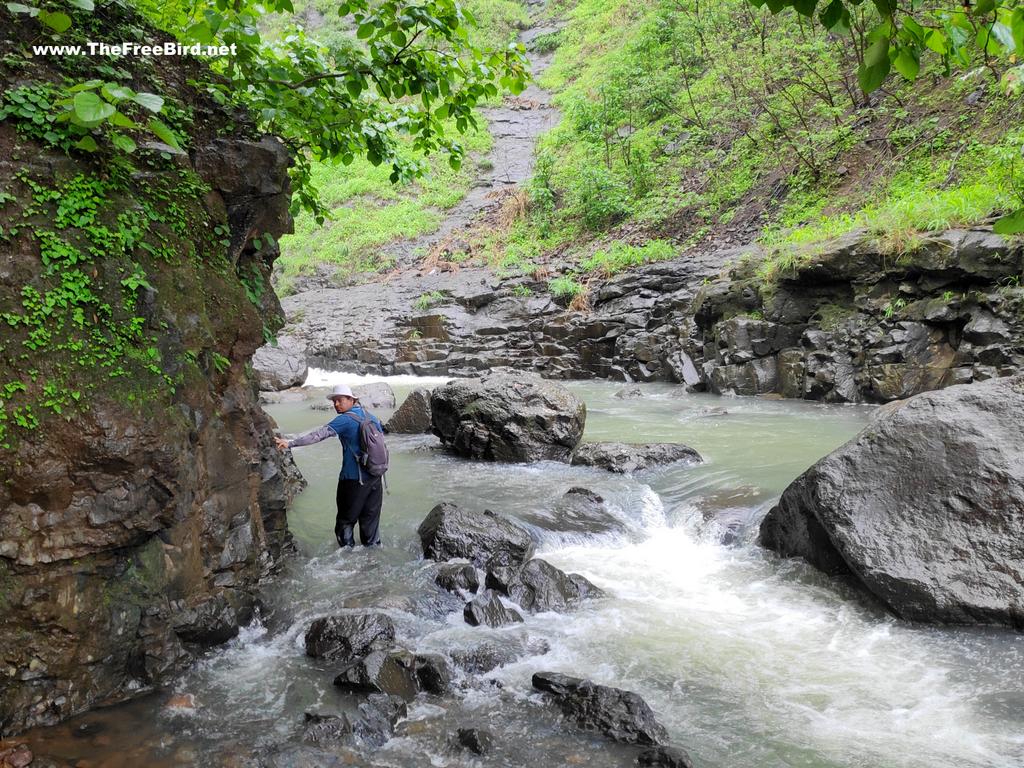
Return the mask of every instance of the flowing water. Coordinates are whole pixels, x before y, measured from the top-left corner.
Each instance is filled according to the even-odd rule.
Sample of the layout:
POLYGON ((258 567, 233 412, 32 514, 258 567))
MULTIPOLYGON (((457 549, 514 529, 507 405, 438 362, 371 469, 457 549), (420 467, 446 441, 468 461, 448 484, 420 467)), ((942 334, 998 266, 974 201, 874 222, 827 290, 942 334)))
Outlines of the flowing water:
MULTIPOLYGON (((938 765, 1003 768, 1024 764, 1023 647, 1020 636, 1008 632, 913 627, 895 620, 852 590, 795 561, 780 561, 755 546, 756 523, 786 485, 811 463, 855 434, 870 416, 869 408, 693 395, 668 385, 645 385, 640 399, 619 399, 615 383, 570 384, 588 405, 586 439, 686 442, 707 459, 703 465, 670 467, 631 478, 557 464, 499 465, 463 461, 440 452, 430 436, 390 436, 393 460, 383 518, 384 549, 340 551, 333 545, 333 496, 340 452, 334 441, 296 450, 296 460, 310 483, 289 518, 300 552, 267 588, 268 616, 204 659, 170 692, 87 716, 34 737, 34 748, 72 766, 240 765, 267 745, 296 745, 277 765, 328 765, 301 753, 302 713, 352 710, 355 700, 332 688, 332 664, 306 658, 301 640, 311 619, 344 608, 379 606, 394 618, 401 644, 419 651, 457 652, 486 642, 523 649, 524 656, 489 672, 461 677, 456 695, 442 699, 420 695, 393 739, 374 753, 347 754, 339 764, 406 766, 630 765, 637 751, 573 731, 529 684, 533 672, 553 669, 636 691, 650 703, 673 739, 705 768, 931 768, 938 765), (619 535, 544 534, 537 553, 564 570, 580 572, 609 594, 569 614, 527 615, 525 624, 497 629, 469 627, 462 619, 460 601, 439 594, 420 555, 416 527, 434 504, 442 500, 527 518, 575 485, 599 492, 629 529, 619 535), (488 728, 496 736, 493 754, 471 760, 450 745, 454 730, 471 726, 488 728), (167 706, 170 693, 193 695, 195 707, 167 706)), ((297 432, 323 423, 328 415, 301 402, 268 407, 285 432, 297 432)), ((395 382, 400 399, 414 383, 395 382)), ((355 377, 320 374, 333 383, 355 377)))

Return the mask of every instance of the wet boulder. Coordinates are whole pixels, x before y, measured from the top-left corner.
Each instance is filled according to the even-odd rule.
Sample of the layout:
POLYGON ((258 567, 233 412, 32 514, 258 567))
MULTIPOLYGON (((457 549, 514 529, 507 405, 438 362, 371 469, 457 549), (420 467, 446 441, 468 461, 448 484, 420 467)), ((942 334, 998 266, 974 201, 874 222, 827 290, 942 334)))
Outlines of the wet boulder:
POLYGON ((694 464, 699 463, 703 460, 697 451, 685 445, 672 443, 632 444, 616 442, 594 442, 580 444, 572 458, 572 465, 598 467, 612 472, 630 474, 635 472, 679 462, 694 464))
POLYGON ((463 591, 476 593, 480 585, 479 575, 476 568, 471 564, 452 563, 441 565, 434 574, 434 582, 443 589, 450 592, 458 592, 463 591))
POLYGON ((636 693, 553 672, 540 672, 533 675, 532 682, 534 688, 553 695, 566 718, 573 721, 584 730, 598 732, 611 739, 622 743, 656 745, 663 744, 669 737, 663 726, 658 723, 648 704, 636 693))
POLYGON ((308 373, 308 366, 304 347, 299 340, 282 335, 272 344, 265 345, 256 351, 252 358, 252 366, 260 390, 275 392, 303 385, 308 373))
POLYGON ((479 566, 505 566, 524 562, 532 556, 534 549, 533 539, 526 529, 505 517, 488 510, 482 512, 469 512, 449 503, 443 503, 434 507, 418 528, 418 532, 425 557, 440 561, 458 558, 467 559, 479 566))
POLYGON ((477 755, 484 755, 490 752, 493 746, 493 735, 487 730, 476 728, 461 728, 457 730, 456 739, 457 743, 463 748, 477 755))
POLYGON ((333 680, 335 686, 345 691, 365 693, 384 693, 400 697, 410 702, 418 692, 417 676, 415 666, 415 658, 411 653, 400 651, 375 651, 346 665, 333 680))
POLYGON ((598 494, 585 488, 572 487, 550 507, 519 513, 525 521, 540 528, 557 532, 590 533, 596 534, 626 530, 626 525, 609 511, 603 498, 598 494))
POLYGON ((473 626, 485 625, 491 627, 498 627, 510 624, 523 622, 523 617, 514 609, 506 607, 495 592, 488 590, 478 595, 466 604, 464 611, 465 622, 473 626))
POLYGON ((443 695, 448 692, 451 685, 451 672, 448 662, 442 654, 424 653, 415 655, 414 668, 419 688, 424 692, 436 695, 443 695))
POLYGON ((516 372, 500 372, 472 379, 456 379, 434 390, 431 396, 433 431, 451 451, 470 459, 510 462, 529 462, 547 460, 568 462, 582 437, 586 416, 585 404, 563 386, 531 374, 516 372))
POLYGON ((375 612, 343 614, 316 619, 310 626, 305 635, 305 645, 307 656, 332 660, 351 660, 360 658, 374 651, 387 649, 393 645, 395 634, 393 622, 386 614, 375 612))
POLYGON ((355 738, 362 746, 379 747, 392 738, 396 724, 408 715, 408 708, 405 700, 401 697, 383 693, 369 695, 366 701, 359 705, 359 715, 352 723, 355 738))
POLYGON ((641 768, 693 768, 693 764, 687 752, 678 748, 666 746, 659 746, 646 749, 637 756, 636 765, 641 768))
POLYGON ((533 613, 549 611, 565 611, 577 606, 583 599, 604 596, 603 592, 580 574, 568 574, 540 559, 534 559, 521 566, 497 567, 488 572, 486 579, 486 587, 508 597, 524 609, 533 613))
POLYGON ((353 386, 352 391, 362 405, 372 408, 394 408, 396 404, 396 396, 391 386, 385 382, 369 382, 369 383, 353 386))
POLYGON ((814 465, 789 486, 761 524, 760 543, 784 556, 800 556, 827 573, 853 575, 899 616, 915 621, 953 623, 997 623, 1024 629, 1024 430, 1024 375, 919 394, 874 420, 858 436, 814 465))
POLYGON ((430 400, 430 390, 423 388, 416 388, 409 394, 385 425, 385 431, 389 433, 402 434, 417 434, 430 433, 432 429, 432 424, 430 400))

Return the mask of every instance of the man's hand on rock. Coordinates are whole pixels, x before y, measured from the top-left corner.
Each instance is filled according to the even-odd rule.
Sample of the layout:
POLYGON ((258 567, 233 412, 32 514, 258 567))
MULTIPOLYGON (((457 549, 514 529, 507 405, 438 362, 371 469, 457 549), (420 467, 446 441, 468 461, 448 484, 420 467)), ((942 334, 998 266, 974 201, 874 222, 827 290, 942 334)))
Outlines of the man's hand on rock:
POLYGON ((275 436, 274 440, 276 445, 279 450, 283 451, 289 448, 288 441, 283 438, 275 436))

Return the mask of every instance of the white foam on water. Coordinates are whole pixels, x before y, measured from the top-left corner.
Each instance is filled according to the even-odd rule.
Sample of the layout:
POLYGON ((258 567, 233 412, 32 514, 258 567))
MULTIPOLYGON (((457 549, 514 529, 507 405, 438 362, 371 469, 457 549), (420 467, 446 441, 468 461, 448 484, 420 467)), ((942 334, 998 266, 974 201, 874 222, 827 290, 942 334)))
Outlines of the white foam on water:
POLYGON ((436 376, 394 375, 387 376, 359 374, 310 367, 303 387, 314 387, 335 386, 339 384, 345 384, 350 386, 375 382, 385 382, 392 385, 406 385, 431 387, 443 384, 449 381, 454 377, 436 376))
MULTIPOLYGON (((682 528, 658 527, 643 541, 623 546, 580 545, 541 552, 541 556, 566 571, 581 573, 610 595, 611 600, 595 601, 571 616, 544 614, 528 618, 528 626, 551 641, 552 652, 505 667, 496 674, 512 687, 528 688, 531 671, 551 669, 638 691, 650 702, 675 737, 698 754, 712 752, 713 744, 701 744, 702 725, 732 721, 747 732, 739 741, 748 745, 751 731, 807 747, 815 757, 842 764, 913 768, 942 764, 995 768, 1021 766, 1020 740, 1010 734, 989 733, 991 725, 971 707, 973 688, 954 674, 955 651, 929 633, 884 617, 843 599, 832 588, 806 583, 754 549, 733 549, 696 541, 682 528)), ((766 764, 766 755, 755 752, 731 760, 736 767, 766 764)))

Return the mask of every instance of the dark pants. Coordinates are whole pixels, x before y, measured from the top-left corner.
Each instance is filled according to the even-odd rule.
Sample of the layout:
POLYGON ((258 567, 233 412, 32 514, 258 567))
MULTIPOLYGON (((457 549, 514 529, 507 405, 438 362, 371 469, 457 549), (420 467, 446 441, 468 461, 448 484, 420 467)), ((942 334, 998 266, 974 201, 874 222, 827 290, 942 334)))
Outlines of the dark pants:
POLYGON ((337 512, 335 531, 339 546, 355 547, 354 528, 358 522, 361 543, 365 546, 380 545, 379 525, 383 496, 382 478, 365 479, 362 484, 357 480, 339 479, 336 496, 337 512))

